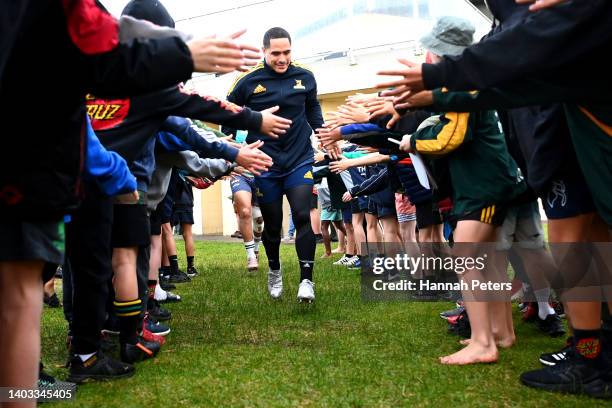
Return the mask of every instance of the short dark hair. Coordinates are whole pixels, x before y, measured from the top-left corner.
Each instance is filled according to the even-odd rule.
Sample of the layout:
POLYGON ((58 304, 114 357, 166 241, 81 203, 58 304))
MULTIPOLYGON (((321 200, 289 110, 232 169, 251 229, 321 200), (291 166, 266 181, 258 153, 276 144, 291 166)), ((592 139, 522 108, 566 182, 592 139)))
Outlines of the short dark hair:
POLYGON ((289 33, 285 29, 278 27, 273 27, 268 30, 264 35, 263 40, 263 44, 264 48, 270 48, 270 43, 272 39, 287 38, 291 45, 291 37, 289 33))

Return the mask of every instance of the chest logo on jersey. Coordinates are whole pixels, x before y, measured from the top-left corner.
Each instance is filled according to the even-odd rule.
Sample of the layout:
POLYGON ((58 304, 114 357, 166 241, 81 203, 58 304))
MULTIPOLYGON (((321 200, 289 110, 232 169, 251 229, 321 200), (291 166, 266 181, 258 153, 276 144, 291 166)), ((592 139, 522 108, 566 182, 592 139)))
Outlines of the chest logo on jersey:
POLYGON ((110 100, 98 99, 90 95, 86 96, 86 103, 87 113, 90 118, 94 130, 103 130, 112 128, 120 124, 127 117, 130 106, 130 99, 122 99, 110 100))
POLYGON ((302 84, 302 80, 298 80, 296 79, 295 81, 296 83, 293 88, 294 89, 302 89, 300 90, 306 89, 304 85, 302 84))
POLYGON ((254 88, 253 94, 258 94, 266 92, 267 90, 263 85, 259 84, 258 85, 255 89, 254 88))

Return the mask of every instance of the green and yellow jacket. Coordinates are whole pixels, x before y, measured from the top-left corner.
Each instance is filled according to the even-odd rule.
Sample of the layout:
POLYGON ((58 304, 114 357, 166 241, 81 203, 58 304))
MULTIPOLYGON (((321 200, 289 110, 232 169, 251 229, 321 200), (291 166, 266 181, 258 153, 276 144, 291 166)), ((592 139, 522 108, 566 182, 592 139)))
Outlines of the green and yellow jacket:
POLYGON ((517 165, 510 155, 495 111, 481 111, 479 112, 448 112, 441 114, 439 124, 419 130, 412 135, 411 142, 412 150, 433 159, 445 157, 452 187, 453 215, 462 216, 492 205, 503 206, 525 191, 527 185, 519 178, 517 165))
POLYGON ((439 89, 433 91, 434 109, 443 110, 475 111, 485 109, 501 109, 557 102, 563 102, 568 126, 577 158, 598 212, 608 225, 612 227, 612 164, 612 99, 609 93, 603 92, 595 94, 590 92, 581 92, 571 87, 560 87, 541 81, 525 79, 525 80, 505 84, 503 88, 491 88, 475 92, 445 92, 439 89))

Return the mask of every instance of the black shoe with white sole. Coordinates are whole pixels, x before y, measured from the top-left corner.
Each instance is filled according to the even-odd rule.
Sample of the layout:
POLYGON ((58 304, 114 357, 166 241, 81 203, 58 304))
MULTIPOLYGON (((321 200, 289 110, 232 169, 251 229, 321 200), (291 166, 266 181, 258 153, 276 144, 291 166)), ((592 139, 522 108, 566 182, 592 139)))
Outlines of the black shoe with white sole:
POLYGON ((67 380, 78 384, 85 382, 94 381, 110 380, 131 377, 134 373, 134 367, 130 364, 125 363, 107 356, 99 351, 83 362, 79 356, 75 355, 70 359, 70 372, 67 380))
POLYGON ((559 337, 565 335, 566 332, 561 319, 557 314, 550 314, 543 320, 538 317, 534 319, 535 324, 538 328, 540 330, 551 337, 559 337))
POLYGON ((600 398, 607 399, 612 398, 612 380, 608 369, 599 368, 596 364, 592 363, 581 357, 575 355, 571 350, 566 356, 566 360, 557 364, 540 369, 523 373, 520 377, 521 382, 526 385, 531 387, 554 392, 577 394, 585 394, 595 398, 600 398))

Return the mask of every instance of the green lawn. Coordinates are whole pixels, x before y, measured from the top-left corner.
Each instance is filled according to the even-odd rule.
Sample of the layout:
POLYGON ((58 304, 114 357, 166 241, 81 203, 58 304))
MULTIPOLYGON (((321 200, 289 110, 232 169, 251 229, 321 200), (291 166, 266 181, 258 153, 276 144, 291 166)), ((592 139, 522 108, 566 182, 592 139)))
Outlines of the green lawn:
MULTIPOLYGON (((601 406, 601 401, 536 391, 519 384, 518 377, 522 371, 539 367, 538 356, 541 351, 551 351, 561 346, 564 340, 545 338, 533 326, 520 323, 516 316, 518 343, 512 350, 502 351, 499 363, 485 366, 449 367, 438 364, 437 357, 459 349, 458 338, 446 333, 446 323, 438 317, 438 312, 453 306, 446 303, 365 303, 361 302, 359 272, 333 266, 331 260, 319 260, 315 272, 317 301, 311 306, 296 303, 298 271, 293 245, 282 245, 286 293, 281 301, 272 301, 267 296, 265 268, 253 276, 245 272, 245 254, 241 244, 198 242, 197 262, 201 273, 193 282, 177 286, 184 302, 168 306, 173 312, 172 331, 164 348, 156 359, 138 364, 136 375, 130 379, 80 386, 74 406, 95 407, 198 407, 205 406, 318 407, 472 406, 570 407, 601 406)), ((43 359, 49 371, 61 378, 67 377, 67 371, 60 367, 65 360, 65 324, 61 310, 46 309, 43 318, 43 359)), ((47 407, 61 406, 67 403, 48 403, 47 407)))

